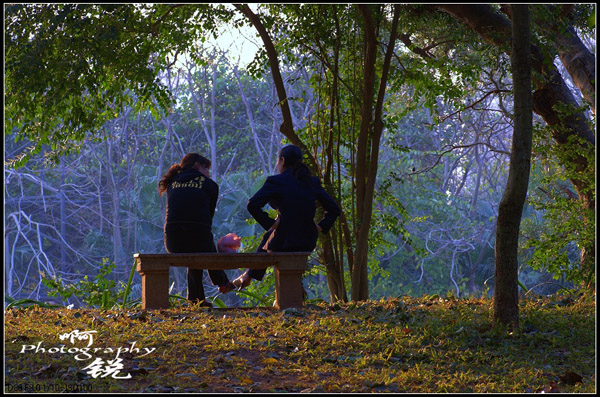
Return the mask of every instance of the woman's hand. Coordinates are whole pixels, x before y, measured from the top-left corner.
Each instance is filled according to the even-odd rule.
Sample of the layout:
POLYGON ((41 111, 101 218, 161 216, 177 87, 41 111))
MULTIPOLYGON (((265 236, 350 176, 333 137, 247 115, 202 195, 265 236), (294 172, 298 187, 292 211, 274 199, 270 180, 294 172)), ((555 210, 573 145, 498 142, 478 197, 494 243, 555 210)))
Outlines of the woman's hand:
POLYGON ((271 226, 270 230, 276 230, 280 222, 280 220, 279 216, 278 216, 275 221, 273 225, 271 226))

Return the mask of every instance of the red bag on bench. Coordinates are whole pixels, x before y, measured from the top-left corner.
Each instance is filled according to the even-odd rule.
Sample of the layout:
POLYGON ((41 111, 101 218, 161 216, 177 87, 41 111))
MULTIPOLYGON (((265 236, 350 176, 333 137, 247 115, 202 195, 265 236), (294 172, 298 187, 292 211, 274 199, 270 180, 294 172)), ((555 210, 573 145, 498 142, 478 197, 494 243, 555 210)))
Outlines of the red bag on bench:
POLYGON ((218 240, 217 248, 218 252, 227 252, 232 253, 237 252, 241 244, 241 239, 234 233, 229 233, 218 240))

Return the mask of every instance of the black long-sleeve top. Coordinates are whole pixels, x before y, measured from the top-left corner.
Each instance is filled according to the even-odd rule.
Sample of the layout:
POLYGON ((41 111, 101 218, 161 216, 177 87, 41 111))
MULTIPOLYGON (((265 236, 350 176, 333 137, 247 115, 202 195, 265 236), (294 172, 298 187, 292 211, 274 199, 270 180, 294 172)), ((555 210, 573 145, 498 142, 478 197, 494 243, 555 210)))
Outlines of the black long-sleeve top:
POLYGON ((212 220, 215 212, 218 196, 219 189, 217 184, 211 179, 205 176, 194 168, 188 168, 183 170, 173 178, 167 189, 167 206, 165 220, 165 231, 171 226, 179 225, 193 230, 210 232, 212 227, 212 220))
POLYGON ((257 220, 259 224, 267 230, 271 228, 275 222, 262 208, 268 203, 273 208, 277 210, 279 214, 280 222, 273 237, 265 249, 272 251, 292 252, 297 251, 311 251, 315 248, 318 236, 318 231, 314 220, 316 209, 316 201, 320 202, 325 211, 324 218, 318 223, 324 233, 328 232, 340 213, 340 209, 333 199, 323 188, 318 178, 310 176, 310 182, 306 184, 295 178, 289 169, 277 175, 269 176, 259 191, 248 201, 247 208, 251 215, 257 220))

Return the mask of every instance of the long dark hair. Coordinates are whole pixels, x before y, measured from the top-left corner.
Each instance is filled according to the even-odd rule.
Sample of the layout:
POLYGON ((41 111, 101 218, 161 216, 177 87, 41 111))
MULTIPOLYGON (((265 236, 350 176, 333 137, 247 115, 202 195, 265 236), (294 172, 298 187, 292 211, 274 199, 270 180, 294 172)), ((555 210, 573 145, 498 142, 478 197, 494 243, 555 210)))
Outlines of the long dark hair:
POLYGON ((309 183, 312 174, 306 165, 302 161, 302 153, 301 149, 297 146, 293 145, 287 145, 280 150, 278 157, 282 157, 286 160, 284 164, 286 169, 291 169, 292 175, 298 180, 307 184, 309 183))
POLYGON ((193 167, 196 163, 200 163, 201 167, 210 168, 211 166, 211 161, 203 156, 202 156, 197 153, 187 153, 183 158, 179 164, 173 164, 167 172, 162 178, 159 183, 158 186, 159 195, 166 191, 173 178, 180 172, 185 169, 193 167))

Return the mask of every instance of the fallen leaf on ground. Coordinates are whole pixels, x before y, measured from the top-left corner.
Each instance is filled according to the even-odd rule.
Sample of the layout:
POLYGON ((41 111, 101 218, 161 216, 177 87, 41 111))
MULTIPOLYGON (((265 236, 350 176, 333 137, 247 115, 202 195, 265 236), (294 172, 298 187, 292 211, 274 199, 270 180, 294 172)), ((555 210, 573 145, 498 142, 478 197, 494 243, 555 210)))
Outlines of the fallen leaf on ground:
POLYGON ((244 377, 240 379, 240 383, 243 385, 251 385, 255 382, 251 379, 247 377, 244 377))

